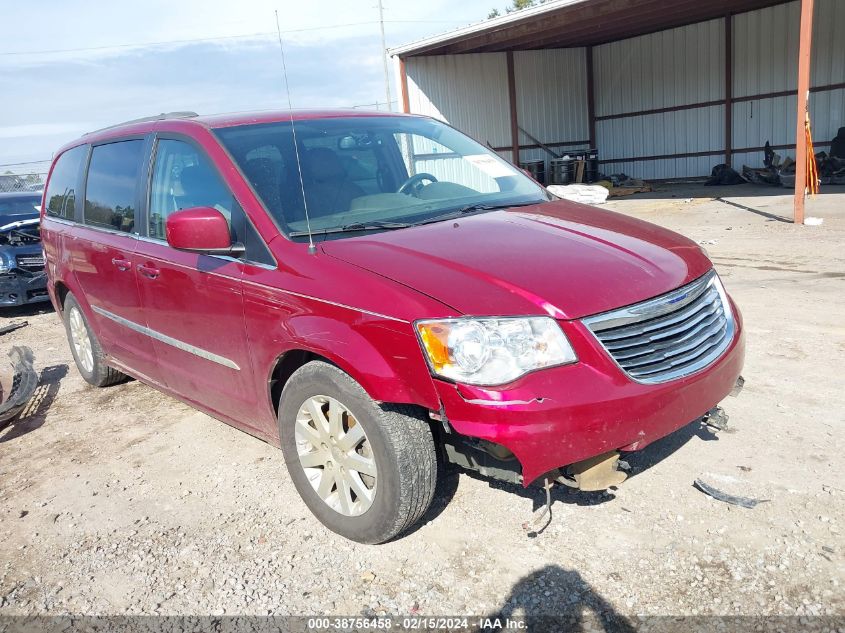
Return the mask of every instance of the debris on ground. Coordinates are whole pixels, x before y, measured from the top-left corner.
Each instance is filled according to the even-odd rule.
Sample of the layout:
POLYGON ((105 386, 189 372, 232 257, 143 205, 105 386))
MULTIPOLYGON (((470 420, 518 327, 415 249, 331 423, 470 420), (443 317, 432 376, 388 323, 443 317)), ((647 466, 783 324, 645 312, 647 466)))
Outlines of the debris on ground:
POLYGON ((630 177, 623 173, 619 174, 610 175, 610 181, 611 187, 609 187, 610 197, 618 197, 632 194, 634 193, 649 192, 653 191, 651 185, 646 181, 639 179, 630 177))
POLYGON ((742 177, 749 182, 756 184, 778 185, 781 184, 781 178, 778 169, 775 167, 753 168, 744 164, 742 167, 742 177))
POLYGON ((720 164, 713 167, 710 178, 704 184, 708 186, 725 185, 732 185, 741 184, 747 181, 742 176, 726 164, 720 164))
POLYGON ((28 321, 24 321, 20 322, 14 323, 6 326, 0 327, 0 336, 14 331, 24 327, 28 325, 28 321))
POLYGON ((699 479, 695 479, 694 483, 694 487, 717 500, 730 504, 750 509, 754 508, 761 503, 771 501, 767 499, 757 499, 732 495, 726 493, 711 486, 699 479))
POLYGON ((550 185, 546 188, 554 195, 563 199, 586 204, 601 204, 605 202, 610 192, 604 186, 597 185, 573 184, 571 185, 550 185))
POLYGON ((728 416, 722 408, 717 406, 712 409, 702 417, 701 422, 705 425, 720 431, 724 431, 728 429, 728 416))
POLYGON ((811 216, 805 218, 804 223, 805 225, 814 226, 818 226, 823 224, 823 218, 811 216))
POLYGON ((34 354, 30 348, 14 346, 9 353, 9 363, 0 368, 0 424, 8 422, 15 418, 24 408, 32 396, 38 384, 38 376, 33 367, 34 354))

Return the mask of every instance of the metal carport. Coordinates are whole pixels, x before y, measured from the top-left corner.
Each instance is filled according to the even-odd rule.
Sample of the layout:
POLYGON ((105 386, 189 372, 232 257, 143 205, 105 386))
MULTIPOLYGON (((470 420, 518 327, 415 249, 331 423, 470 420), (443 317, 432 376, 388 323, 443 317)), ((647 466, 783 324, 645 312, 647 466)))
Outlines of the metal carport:
POLYGON ((603 172, 622 172, 649 179, 672 179, 705 176, 716 163, 761 165, 764 142, 796 158, 794 221, 803 223, 804 203, 804 120, 808 105, 817 147, 826 148, 840 126, 845 126, 845 0, 814 0, 755 0, 561 0, 546 3, 394 49, 404 111, 427 114, 450 121, 516 163, 541 157, 544 152, 536 141, 558 149, 597 147, 603 172))

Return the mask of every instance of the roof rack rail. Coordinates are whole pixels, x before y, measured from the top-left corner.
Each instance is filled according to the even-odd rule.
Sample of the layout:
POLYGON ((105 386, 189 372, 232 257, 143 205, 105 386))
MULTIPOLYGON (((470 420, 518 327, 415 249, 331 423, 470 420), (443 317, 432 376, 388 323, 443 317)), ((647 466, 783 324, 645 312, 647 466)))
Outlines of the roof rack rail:
POLYGON ((129 120, 101 128, 90 132, 86 132, 84 135, 88 135, 132 124, 156 121, 170 119, 175 119, 194 118, 199 116, 196 112, 190 111, 174 111, 146 117, 129 120))

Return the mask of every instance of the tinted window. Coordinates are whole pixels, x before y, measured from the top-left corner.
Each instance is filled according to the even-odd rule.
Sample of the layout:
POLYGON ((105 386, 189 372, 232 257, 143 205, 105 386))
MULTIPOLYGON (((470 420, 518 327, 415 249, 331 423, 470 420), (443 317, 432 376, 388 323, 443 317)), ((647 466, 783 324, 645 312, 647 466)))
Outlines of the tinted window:
POLYGON ((84 220, 86 224, 128 232, 133 232, 136 209, 136 189, 143 148, 143 140, 131 140, 93 147, 87 178, 84 220))
MULTIPOLYGON (((218 210, 228 221, 233 242, 239 241, 245 244, 247 260, 269 264, 274 263, 265 245, 247 220, 245 214, 239 204, 218 174, 210 160, 201 150, 189 143, 177 140, 162 139, 158 141, 150 193, 149 214, 149 236, 162 240, 166 239, 165 226, 167 217, 175 211, 196 207, 209 207, 218 210)), ((256 155, 255 160, 268 161, 272 166, 272 157, 256 155)))
MULTIPOLYGON (((150 219, 149 236, 165 240, 165 222, 168 215, 178 210, 196 207, 211 207, 221 212, 232 227, 232 217, 236 207, 236 202, 232 194, 221 180, 207 157, 196 147, 183 141, 163 139, 158 141, 150 198, 150 219)), ((237 213, 242 213, 238 207, 237 213)), ((233 233, 233 239, 238 237, 233 233)))
POLYGON ((51 216, 74 219, 76 203, 75 190, 77 186, 80 166, 87 153, 87 146, 78 146, 63 153, 58 159, 53 169, 46 195, 47 206, 46 213, 51 216))

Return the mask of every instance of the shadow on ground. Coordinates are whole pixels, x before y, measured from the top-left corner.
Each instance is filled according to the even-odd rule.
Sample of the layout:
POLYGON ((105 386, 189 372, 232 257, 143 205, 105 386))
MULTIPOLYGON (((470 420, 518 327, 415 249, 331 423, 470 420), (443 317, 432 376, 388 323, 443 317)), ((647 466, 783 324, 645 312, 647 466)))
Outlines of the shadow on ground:
POLYGON ((45 423, 47 413, 59 392, 61 381, 68 373, 68 365, 62 364, 43 368, 39 377, 39 383, 32 397, 18 417, 9 422, 6 427, 0 430, 0 443, 11 441, 38 429, 45 423))
MULTIPOLYGON (((792 208, 791 199, 794 190, 788 188, 748 183, 729 186, 725 185, 707 186, 702 182, 679 184, 667 184, 655 183, 653 191, 633 194, 618 198, 611 198, 608 202, 616 202, 634 200, 663 200, 712 199, 731 207, 762 217, 768 222, 792 223, 792 208)), ((845 185, 824 185, 818 196, 819 201, 832 203, 836 200, 835 196, 845 193, 845 185)))
POLYGON ((0 317, 11 319, 24 319, 27 317, 51 313, 55 312, 50 301, 43 301, 34 303, 0 309, 0 317))
POLYGON ((622 615, 574 570, 568 570, 556 565, 548 565, 518 580, 499 610, 481 618, 477 632, 509 630, 506 620, 525 622, 524 630, 535 632, 560 632, 603 631, 609 633, 633 633, 636 629, 627 618, 622 615), (495 626, 498 618, 500 626, 495 626))

